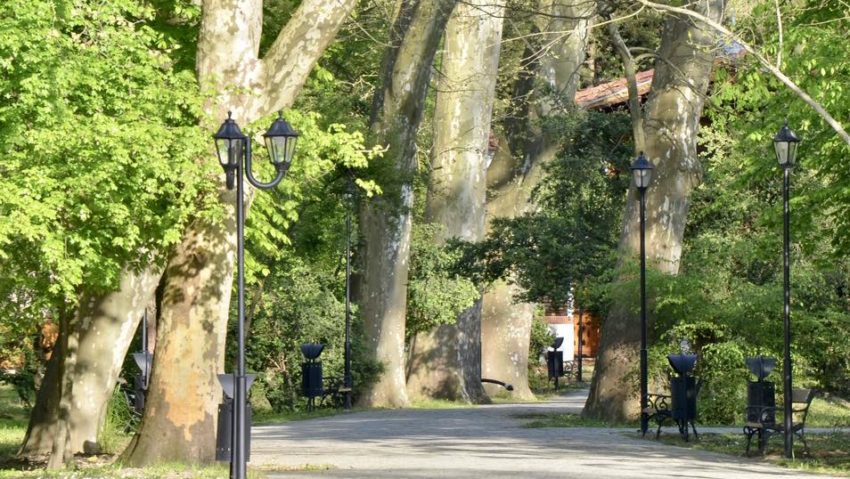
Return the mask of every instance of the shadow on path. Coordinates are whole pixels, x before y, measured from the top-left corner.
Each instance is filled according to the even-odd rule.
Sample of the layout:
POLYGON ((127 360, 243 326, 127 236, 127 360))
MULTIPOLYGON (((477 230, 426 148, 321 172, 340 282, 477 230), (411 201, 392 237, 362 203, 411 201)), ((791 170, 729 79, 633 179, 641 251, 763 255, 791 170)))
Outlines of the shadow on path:
POLYGON ((588 391, 573 391, 564 396, 542 403, 485 405, 466 408, 429 410, 415 409, 367 411, 283 424, 254 427, 252 434, 251 467, 267 469, 310 467, 332 467, 327 470, 269 473, 269 478, 444 478, 575 478, 579 479, 642 478, 652 479, 697 478, 714 479, 779 477, 789 479, 830 476, 804 474, 760 463, 757 459, 735 458, 729 456, 665 445, 652 440, 643 440, 632 430, 597 428, 525 428, 526 421, 515 416, 530 413, 580 413, 588 391))

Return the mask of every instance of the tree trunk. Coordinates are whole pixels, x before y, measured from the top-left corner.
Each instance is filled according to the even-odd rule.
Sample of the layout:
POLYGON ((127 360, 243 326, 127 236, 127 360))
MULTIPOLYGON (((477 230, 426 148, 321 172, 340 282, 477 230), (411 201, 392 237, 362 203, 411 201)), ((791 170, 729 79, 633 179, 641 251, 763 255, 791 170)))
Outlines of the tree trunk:
MULTIPOLYGON (((506 125, 510 146, 503 140, 487 172, 489 192, 487 210, 488 221, 497 218, 512 218, 532 210, 531 192, 543 177, 545 165, 554 159, 560 148, 559 139, 539 126, 540 121, 552 115, 569 113, 575 106, 574 101, 579 79, 579 70, 585 58, 595 1, 569 0, 564 2, 549 1, 541 7, 550 14, 544 24, 538 25, 536 30, 545 32, 540 41, 543 51, 529 51, 527 55, 538 58, 532 78, 521 75, 517 82, 515 97, 526 103, 514 107, 516 111, 523 112, 525 116, 506 125)), ((497 284, 484 294, 482 326, 483 346, 483 369, 487 377, 504 381, 513 381, 515 397, 528 398, 533 397, 528 385, 528 349, 534 307, 526 303, 513 303, 515 289, 503 284, 497 284)))
POLYGON ((58 374, 58 407, 55 424, 52 430, 53 437, 52 446, 47 464, 47 469, 62 469, 74 455, 69 446, 70 438, 70 415, 71 403, 70 398, 73 385, 69 372, 73 370, 75 362, 78 343, 78 337, 74 332, 77 321, 75 317, 63 313, 60 325, 59 347, 60 355, 58 374), (62 330, 66 331, 66 334, 61 334, 62 330))
MULTIPOLYGON (((529 303, 515 302, 516 287, 510 285, 503 281, 499 281, 490 287, 485 297, 482 319, 483 363, 483 377, 494 379, 511 384, 514 388, 511 397, 516 399, 531 400, 535 397, 528 385, 528 359, 531 324, 533 319, 534 305, 529 303)), ((489 384, 485 386, 490 394, 495 394, 501 391, 501 386, 489 384)))
MULTIPOLYGON (((453 236, 468 241, 480 241, 484 235, 486 168, 490 158, 489 135, 499 58, 504 8, 500 3, 487 0, 475 0, 458 5, 446 27, 445 48, 442 58, 442 71, 436 101, 431 181, 426 211, 427 221, 445 226, 437 240, 442 243, 453 236)), ((412 365, 408 379, 408 393, 413 397, 430 396, 480 403, 489 400, 481 383, 481 304, 478 300, 475 305, 460 314, 456 325, 442 325, 434 331, 419 333, 415 341, 416 349, 410 351, 412 365)))
MULTIPOLYGON (((216 375, 224 371, 224 348, 235 261, 235 193, 222 189, 220 198, 228 214, 221 222, 213 223, 197 220, 190 224, 167 268, 154 359, 145 412, 139 432, 124 454, 124 461, 135 466, 170 460, 198 463, 210 462, 214 459, 215 419, 222 392, 216 375)), ((196 66, 201 90, 217 93, 205 108, 212 118, 221 120, 229 109, 243 126, 270 113, 290 106, 315 64, 356 4, 355 0, 306 0, 301 3, 264 57, 258 57, 262 20, 262 0, 204 0, 196 66)), ((207 131, 214 132, 215 125, 201 125, 207 131)), ((246 207, 251 196, 249 191, 246 195, 246 207)))
POLYGON ((360 400, 361 405, 376 407, 402 407, 409 404, 405 386, 404 358, 406 300, 413 199, 412 180, 416 170, 416 135, 422 117, 435 51, 457 0, 402 0, 391 34, 391 45, 385 54, 382 70, 382 85, 376 94, 373 104, 371 128, 375 143, 388 145, 388 150, 381 161, 394 176, 383 186, 384 194, 365 203, 361 211, 361 229, 365 245, 363 255, 365 268, 361 292, 361 309, 366 337, 372 339, 369 348, 373 358, 382 364, 384 369, 377 382, 364 390, 360 400))
POLYGON ((99 453, 98 436, 104 424, 106 408, 117 382, 124 360, 146 307, 153 297, 161 275, 161 268, 153 267, 141 272, 123 275, 120 290, 114 293, 82 302, 80 306, 77 355, 73 372, 73 388, 71 392, 70 447, 73 452, 99 453))
MULTIPOLYGON (((655 167, 651 184, 646 193, 646 252, 648 266, 672 275, 678 272, 685 224, 691 191, 699 184, 702 169, 697 154, 697 134, 718 40, 713 30, 684 16, 670 16, 666 21, 656 63, 651 95, 645 107, 644 128, 646 139, 646 154, 655 167)), ((604 324, 591 391, 584 411, 584 415, 613 421, 637 417, 639 410, 636 370, 639 364, 640 318, 632 312, 632 303, 639 298, 632 298, 627 304, 613 304, 604 324)), ((633 184, 627 202, 620 244, 621 258, 635 258, 639 253, 639 200, 633 184)), ((723 14, 724 0, 701 0, 691 8, 718 22, 723 14)))
POLYGON ((94 453, 99 451, 98 436, 104 423, 107 404, 112 395, 127 352, 146 305, 153 296, 162 271, 155 267, 138 272, 129 271, 123 274, 119 290, 103 295, 83 295, 77 310, 75 320, 60 331, 60 348, 49 361, 47 373, 39 391, 26 436, 20 454, 29 458, 50 453, 59 446, 54 443, 57 438, 65 438, 66 442, 60 449, 69 456, 78 453, 94 453), (57 434, 62 408, 67 408, 66 424, 61 425, 63 432, 57 434), (68 358, 67 354, 73 354, 73 358, 68 358))
POLYGON ((185 259, 183 263, 172 260, 167 268, 154 357, 142 425, 139 432, 123 455, 127 465, 139 466, 162 461, 211 462, 214 458, 215 412, 222 395, 217 376, 224 368, 224 344, 226 329, 218 324, 226 317, 229 304, 221 299, 230 295, 235 250, 223 248, 221 243, 235 241, 235 220, 231 214, 220 228, 203 230, 196 226, 190 229, 190 234, 177 249, 174 258, 185 259))

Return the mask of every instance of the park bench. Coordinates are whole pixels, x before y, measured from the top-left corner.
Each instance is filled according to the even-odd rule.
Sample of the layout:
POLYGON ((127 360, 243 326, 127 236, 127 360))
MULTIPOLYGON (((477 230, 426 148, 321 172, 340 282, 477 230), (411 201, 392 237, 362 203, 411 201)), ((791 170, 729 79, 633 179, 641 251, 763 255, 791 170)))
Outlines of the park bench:
MULTIPOLYGON (((784 421, 776 421, 776 406, 748 406, 746 412, 747 421, 744 426, 743 431, 747 438, 746 455, 750 453, 752 437, 757 436, 760 455, 764 453, 770 436, 785 433, 784 421)), ((809 450, 805 437, 805 426, 808 412, 815 395, 815 390, 803 388, 792 389, 792 417, 791 432, 797 435, 802 441, 807 454, 809 450)))
POLYGON ((344 386, 344 377, 329 377, 325 379, 322 396, 319 403, 321 407, 325 407, 340 408, 344 407, 345 401, 345 395, 352 390, 344 386))

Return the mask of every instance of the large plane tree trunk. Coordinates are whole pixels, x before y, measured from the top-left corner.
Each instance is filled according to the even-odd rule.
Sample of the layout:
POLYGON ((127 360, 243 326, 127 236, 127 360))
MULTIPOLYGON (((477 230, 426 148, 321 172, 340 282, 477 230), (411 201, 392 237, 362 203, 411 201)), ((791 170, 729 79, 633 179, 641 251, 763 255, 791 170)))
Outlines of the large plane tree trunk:
MULTIPOLYGON (((235 192, 223 190, 219 198, 228 213, 221 222, 212 223, 199 219, 190 224, 167 267, 153 365, 145 411, 140 430, 124 454, 125 463, 136 466, 165 461, 204 463, 214 460, 215 416, 222 393, 216 374, 224 372, 224 348, 235 260, 235 192)), ((356 4, 355 0, 306 0, 301 3, 263 58, 258 57, 262 24, 262 0, 204 0, 196 68, 202 90, 216 93, 205 108, 214 121, 221 121, 229 109, 243 126, 263 116, 291 105, 313 67, 356 4)), ((217 125, 200 125, 207 131, 214 132, 217 125)))
POLYGON ((416 169, 416 135, 423 113, 434 56, 456 0, 402 0, 391 34, 391 44, 384 56, 380 86, 373 103, 371 127, 374 143, 389 146, 381 161, 385 171, 391 172, 392 178, 386 178, 383 195, 364 203, 361 213, 361 229, 365 245, 363 253, 364 270, 360 304, 366 335, 372 357, 383 365, 383 371, 378 380, 363 391, 359 401, 361 405, 376 407, 402 407, 408 404, 405 382, 404 353, 406 307, 413 197, 412 179, 416 169))
POLYGON ((58 466, 73 454, 99 452, 98 438, 104 423, 106 407, 115 387, 127 352, 145 308, 152 299, 161 274, 160 268, 152 267, 141 271, 129 271, 124 273, 117 291, 101 295, 83 294, 74 318, 63 321, 60 330, 59 347, 49 362, 47 372, 37 395, 36 402, 20 454, 27 457, 42 456, 58 450, 58 455, 51 459, 51 464, 58 466))
MULTIPOLYGON (((644 111, 645 153, 655 167, 651 184, 646 193, 646 247, 648 266, 669 274, 678 272, 690 195, 701 179, 701 165, 697 155, 697 139, 699 124, 717 47, 717 36, 711 29, 687 17, 671 15, 665 23, 652 84, 652 92, 644 111)), ((584 411, 584 415, 613 421, 636 417, 639 413, 637 369, 639 363, 640 319, 632 306, 639 298, 629 298, 627 303, 614 303, 603 325, 602 336, 589 397, 584 411)), ((639 200, 633 184, 627 202, 620 244, 620 253, 625 261, 636 258, 639 253, 639 200)), ((720 21, 724 10, 724 0, 702 0, 692 4, 691 8, 713 20, 720 21)))
MULTIPOLYGON (((489 135, 499 58, 504 10, 502 3, 488 0, 474 0, 457 6, 446 28, 445 43, 434 117, 434 140, 428 202, 426 208, 427 221, 444 226, 436 240, 442 243, 454 237, 469 241, 480 241, 484 235, 486 183, 486 168, 490 158, 489 135)), ((435 331, 419 333, 414 341, 415 349, 409 351, 411 365, 407 392, 413 397, 441 397, 478 403, 488 401, 481 383, 481 300, 460 314, 456 325, 442 325, 435 331)))
MULTIPOLYGON (((559 139, 539 124, 549 116, 568 114, 574 107, 574 100, 579 78, 579 69, 584 61, 595 3, 582 0, 548 0, 540 6, 548 15, 542 17, 535 29, 535 33, 542 33, 537 47, 540 51, 529 50, 526 56, 538 59, 531 71, 520 75, 515 88, 515 97, 524 103, 513 108, 519 112, 525 112, 525 116, 506 125, 510 144, 500 140, 500 149, 488 171, 488 183, 489 191, 487 209, 488 222, 495 218, 512 218, 534 209, 530 194, 542 178, 545 166, 553 160, 561 147, 559 139)), ((505 283, 497 283, 484 295, 482 325, 483 357, 483 371, 487 377, 513 383, 515 389, 514 397, 533 398, 528 385, 528 349, 534 307, 530 304, 513 301, 517 291, 505 283)))

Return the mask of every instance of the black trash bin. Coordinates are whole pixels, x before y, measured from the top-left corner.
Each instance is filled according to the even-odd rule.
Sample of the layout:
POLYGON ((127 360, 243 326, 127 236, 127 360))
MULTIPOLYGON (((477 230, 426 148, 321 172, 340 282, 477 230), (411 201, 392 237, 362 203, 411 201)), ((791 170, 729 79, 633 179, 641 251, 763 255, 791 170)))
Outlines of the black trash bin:
MULTIPOLYGON (((232 458, 232 453, 234 436, 233 432, 234 412, 234 401, 235 379, 233 374, 219 374, 218 377, 224 392, 224 401, 218 407, 216 444, 216 461, 230 462, 232 458)), ((246 403, 245 429, 244 434, 246 445, 246 462, 250 461, 250 443, 252 420, 252 409, 250 403, 246 403)), ((247 384, 248 390, 256 377, 255 374, 246 374, 247 384)))
POLYGON ((324 348, 324 344, 310 343, 305 343, 300 346, 305 360, 302 364, 302 393, 307 399, 307 403, 308 411, 312 411, 315 406, 315 398, 324 395, 322 363, 318 359, 324 348))
MULTIPOLYGON (((218 406, 218 415, 216 445, 216 461, 230 462, 232 457, 233 439, 233 425, 234 403, 233 398, 225 398, 225 401, 218 406)), ((252 417, 252 409, 250 404, 246 404, 245 438, 246 448, 246 462, 250 460, 250 445, 252 417)))
POLYGON ((699 437, 694 424, 697 414, 697 400, 698 384, 692 373, 696 364, 697 356, 692 354, 669 354, 667 358, 671 366, 677 374, 671 381, 671 417, 677 424, 681 435, 687 441, 689 437, 689 425, 693 430, 695 435, 699 437))
POLYGON ((773 371, 778 361, 774 358, 762 356, 746 358, 746 363, 750 372, 756 376, 756 381, 748 381, 747 422, 756 422, 766 424, 771 424, 775 423, 775 408, 776 404, 775 395, 775 384, 764 379, 773 371))
POLYGON ((564 341, 564 337, 557 337, 554 341, 551 347, 552 351, 547 351, 547 362, 548 376, 549 380, 554 380, 555 384, 555 389, 558 389, 559 385, 559 378, 564 376, 563 359, 563 351, 558 350, 564 341))

